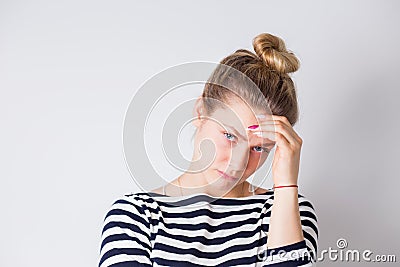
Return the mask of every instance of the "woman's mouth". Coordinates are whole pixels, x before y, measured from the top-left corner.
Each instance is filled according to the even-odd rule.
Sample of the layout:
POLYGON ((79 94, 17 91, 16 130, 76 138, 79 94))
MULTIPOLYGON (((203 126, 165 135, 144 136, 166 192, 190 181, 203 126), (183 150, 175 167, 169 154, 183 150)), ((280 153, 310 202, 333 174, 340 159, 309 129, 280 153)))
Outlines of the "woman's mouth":
POLYGON ((227 179, 234 181, 238 180, 240 178, 238 178, 228 175, 225 173, 219 170, 217 170, 220 174, 221 176, 227 179))

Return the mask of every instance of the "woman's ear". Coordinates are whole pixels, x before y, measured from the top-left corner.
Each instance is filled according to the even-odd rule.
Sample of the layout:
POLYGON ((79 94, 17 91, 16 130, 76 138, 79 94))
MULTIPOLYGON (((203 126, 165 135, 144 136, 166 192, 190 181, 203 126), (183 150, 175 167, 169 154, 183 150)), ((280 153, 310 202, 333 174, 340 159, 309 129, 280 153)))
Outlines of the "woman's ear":
POLYGON ((204 114, 204 110, 203 103, 201 95, 200 97, 198 97, 195 103, 193 110, 193 116, 194 118, 192 122, 195 127, 197 128, 201 125, 202 121, 202 117, 204 114))

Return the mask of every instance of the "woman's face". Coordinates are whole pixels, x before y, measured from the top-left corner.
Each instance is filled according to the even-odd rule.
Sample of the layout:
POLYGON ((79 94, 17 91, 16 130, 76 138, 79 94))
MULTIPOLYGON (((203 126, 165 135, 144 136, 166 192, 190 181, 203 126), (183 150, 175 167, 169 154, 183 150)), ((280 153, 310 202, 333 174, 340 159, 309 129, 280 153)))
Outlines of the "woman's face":
POLYGON ((227 190, 243 182, 259 168, 265 161, 274 146, 275 142, 266 138, 260 137, 245 129, 251 125, 258 124, 255 114, 265 114, 265 112, 254 112, 247 106, 239 102, 235 102, 222 109, 218 109, 209 117, 204 117, 196 122, 197 132, 195 138, 195 143, 194 160, 199 160, 197 166, 208 167, 202 173, 208 184, 213 184, 213 189, 216 185, 220 190, 227 190), (227 177, 230 176, 235 178, 227 177))

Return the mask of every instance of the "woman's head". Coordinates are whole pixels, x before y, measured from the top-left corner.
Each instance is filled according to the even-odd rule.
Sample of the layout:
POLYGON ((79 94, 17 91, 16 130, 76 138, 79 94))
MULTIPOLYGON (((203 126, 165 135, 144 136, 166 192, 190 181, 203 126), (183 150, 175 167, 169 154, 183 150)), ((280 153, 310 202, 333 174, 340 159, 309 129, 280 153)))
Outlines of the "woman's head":
MULTIPOLYGON (((219 170, 236 177, 241 177, 239 183, 244 181, 263 164, 273 146, 269 141, 266 145, 261 144, 268 140, 247 133, 245 129, 250 125, 258 123, 255 114, 273 114, 287 117, 292 126, 298 121, 298 109, 297 98, 294 84, 289 74, 299 69, 299 61, 293 53, 287 50, 283 40, 271 34, 264 33, 256 36, 253 40, 254 53, 244 49, 240 49, 222 59, 205 85, 202 95, 198 98, 194 110, 195 119, 193 122, 196 128, 194 162, 195 169, 200 169, 206 163, 211 163, 205 171, 208 182, 213 182, 221 176, 219 170)), ((221 179, 220 186, 225 187, 228 183, 226 179, 221 179)))
POLYGON ((222 103, 227 103, 237 95, 244 98, 250 106, 255 108, 264 109, 266 103, 273 114, 287 117, 292 126, 298 121, 298 109, 297 98, 294 83, 288 74, 297 71, 300 64, 296 56, 286 48, 284 41, 278 37, 267 33, 263 33, 256 36, 253 40, 253 46, 255 53, 242 49, 237 50, 232 54, 222 59, 214 72, 205 86, 202 95, 204 102, 204 109, 205 115, 210 115, 217 107, 215 99, 222 103), (259 93, 253 92, 249 86, 247 80, 242 77, 244 76, 251 80, 257 87, 259 93), (230 87, 225 88, 217 84, 223 84, 230 87), (237 70, 237 72, 228 70, 231 68, 237 70), (261 94, 265 97, 260 99, 261 94))

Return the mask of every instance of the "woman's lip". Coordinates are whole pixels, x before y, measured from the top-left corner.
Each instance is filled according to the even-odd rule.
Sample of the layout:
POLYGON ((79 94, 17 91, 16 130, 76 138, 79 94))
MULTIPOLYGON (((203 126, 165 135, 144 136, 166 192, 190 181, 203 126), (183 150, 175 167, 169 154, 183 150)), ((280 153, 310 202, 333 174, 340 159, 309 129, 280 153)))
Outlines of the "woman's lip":
POLYGON ((238 178, 230 176, 223 172, 219 170, 218 171, 219 173, 225 177, 228 178, 232 179, 237 180, 238 178))

